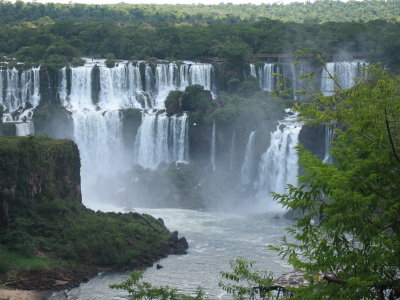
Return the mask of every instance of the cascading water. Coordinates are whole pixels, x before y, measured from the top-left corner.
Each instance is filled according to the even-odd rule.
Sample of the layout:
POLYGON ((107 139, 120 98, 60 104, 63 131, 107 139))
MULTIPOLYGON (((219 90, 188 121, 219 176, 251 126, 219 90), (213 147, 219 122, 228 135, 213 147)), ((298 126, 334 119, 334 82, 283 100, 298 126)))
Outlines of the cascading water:
POLYGON ((242 184, 246 184, 246 185, 251 183, 253 178, 255 158, 254 153, 254 143, 255 131, 252 131, 250 135, 246 146, 244 158, 241 169, 241 180, 242 184))
POLYGON ((181 79, 180 89, 182 90, 188 86, 197 84, 203 86, 205 90, 214 91, 212 78, 213 76, 213 66, 210 64, 198 63, 190 62, 186 62, 180 66, 180 71, 181 79))
POLYGON ((31 122, 23 122, 19 123, 15 123, 16 129, 16 136, 25 136, 32 135, 34 134, 34 130, 33 123, 31 122))
POLYGON ((10 114, 22 108, 31 110, 39 104, 40 98, 40 75, 39 77, 40 67, 35 67, 28 70, 18 71, 16 68, 0 70, 0 103, 7 112, 7 116, 5 116, 4 121, 10 120, 19 121, 26 121, 23 119, 29 115, 26 113, 22 116, 18 113, 15 118, 10 114), (27 106, 28 102, 30 105, 27 106))
POLYGON ((273 91, 274 89, 274 77, 273 72, 275 64, 271 63, 266 63, 262 66, 258 66, 258 69, 254 64, 250 64, 250 76, 257 78, 259 82, 261 89, 265 90, 266 91, 273 91))
MULTIPOLYGON (((297 64, 291 63, 278 64, 266 63, 260 67, 250 63, 250 75, 258 79, 261 89, 268 91, 272 91, 275 90, 275 79, 273 74, 278 73, 288 80, 289 80, 295 100, 297 97, 296 92, 307 89, 307 79, 301 77, 311 72, 311 65, 305 61, 297 64)), ((356 83, 356 79, 360 77, 361 73, 361 68, 367 64, 365 61, 357 60, 351 61, 329 62, 322 71, 320 81, 320 90, 324 95, 329 96, 333 94, 334 90, 338 88, 347 89, 352 87, 356 83)))
POLYGON ((82 179, 84 187, 88 178, 96 180, 97 176, 112 174, 131 166, 135 162, 146 168, 154 169, 162 162, 189 161, 188 148, 188 134, 187 115, 169 117, 164 113, 153 112, 151 113, 143 112, 141 125, 136 136, 135 149, 126 149, 123 136, 123 123, 121 110, 128 109, 164 109, 164 101, 170 91, 178 89, 183 89, 190 84, 200 84, 209 90, 213 89, 212 79, 213 65, 183 62, 178 69, 177 63, 170 63, 158 62, 154 73, 149 64, 142 62, 135 63, 121 62, 110 68, 106 67, 103 61, 92 62, 88 60, 84 66, 60 69, 59 78, 60 78, 58 92, 62 103, 72 114, 74 132, 73 136, 82 154, 82 179), (141 64, 144 64, 144 79, 140 71, 141 64))
POLYGON ((263 67, 260 67, 259 72, 260 81, 260 85, 263 90, 269 91, 273 91, 274 89, 274 85, 273 70, 274 64, 269 63, 265 63, 263 67))
MULTIPOLYGON (((271 134, 270 144, 267 150, 262 156, 261 161, 259 165, 257 187, 259 197, 269 197, 270 192, 285 193, 287 184, 297 185, 298 165, 298 158, 297 153, 294 147, 298 145, 298 138, 302 125, 302 123, 298 121, 296 115, 289 115, 283 120, 279 122, 276 131, 271 134)), ((273 205, 272 200, 269 205, 273 205)))
POLYGON ((178 161, 186 162, 189 160, 188 153, 188 136, 187 115, 185 114, 179 117, 175 116, 169 117, 164 113, 160 114, 156 113, 148 113, 144 112, 142 115, 142 122, 137 134, 135 148, 136 158, 136 162, 145 168, 155 169, 162 162, 171 163, 169 162, 178 161))
POLYGON ((325 155, 323 161, 325 163, 330 163, 332 162, 332 158, 329 152, 333 139, 334 133, 334 129, 333 125, 329 124, 326 124, 325 127, 325 155))
POLYGON ((170 91, 180 89, 178 90, 183 90, 188 86, 197 84, 203 86, 205 90, 211 91, 214 97, 213 72, 213 67, 211 64, 197 63, 186 61, 178 67, 175 63, 161 63, 157 64, 155 78, 157 94, 156 93, 154 108, 164 108, 164 102, 170 91))
POLYGON ((167 64, 165 63, 158 63, 156 69, 155 74, 155 78, 157 94, 154 105, 155 108, 160 108, 160 109, 164 108, 164 102, 170 91, 177 89, 177 76, 176 78, 178 68, 176 64, 172 63, 167 64))
POLYGON ((350 88, 355 85, 357 78, 360 78, 362 74, 361 68, 367 65, 367 63, 363 61, 351 61, 331 62, 327 63, 325 67, 322 72, 321 79, 321 92, 326 96, 331 96, 336 89, 346 89, 350 88))
POLYGON ((336 87, 334 79, 335 73, 335 64, 337 63, 327 63, 325 67, 322 72, 321 79, 321 91, 323 95, 328 96, 332 96, 334 93, 336 87))
POLYGON ((71 67, 70 74, 71 89, 68 96, 66 69, 60 69, 60 78, 59 95, 62 102, 67 109, 72 112, 73 130, 73 139, 77 144, 81 153, 83 196, 89 198, 88 194, 91 186, 96 182, 99 176, 113 175, 122 170, 126 170, 128 166, 129 153, 126 152, 124 147, 122 129, 122 116, 119 109, 130 103, 128 97, 122 97, 126 90, 126 86, 122 89, 122 84, 116 81, 124 81, 128 79, 129 74, 119 68, 113 71, 104 70, 105 66, 99 66, 100 78, 100 95, 98 105, 94 104, 92 95, 93 87, 92 75, 94 68, 94 64, 89 64, 81 67, 71 67), (125 73, 124 77, 121 75, 125 73), (120 88, 121 90, 115 91, 120 88))
MULTIPOLYGON (((125 64, 121 63, 113 68, 99 67, 100 77, 100 98, 99 105, 104 109, 110 110, 110 109, 133 108, 142 108, 141 104, 137 100, 137 95, 143 94, 142 83, 139 67, 130 63, 125 64)), ((143 106, 146 107, 148 102, 144 101, 143 106)))
POLYGON ((254 64, 250 64, 250 76, 255 77, 253 78, 258 78, 257 74, 256 67, 254 64))

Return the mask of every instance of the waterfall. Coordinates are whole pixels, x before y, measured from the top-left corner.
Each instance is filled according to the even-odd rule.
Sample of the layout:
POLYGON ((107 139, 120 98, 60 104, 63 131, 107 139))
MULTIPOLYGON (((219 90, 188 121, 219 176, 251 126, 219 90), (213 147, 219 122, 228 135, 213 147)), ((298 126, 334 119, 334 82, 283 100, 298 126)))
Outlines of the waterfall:
POLYGON ((241 169, 241 182, 244 184, 249 184, 252 182, 254 170, 254 143, 255 131, 252 131, 249 137, 246 147, 245 151, 244 158, 241 169))
POLYGON ((276 66, 272 63, 264 63, 264 65, 262 66, 258 66, 258 69, 255 64, 250 64, 250 76, 255 77, 259 82, 261 89, 262 89, 266 91, 273 91, 275 87, 274 86, 274 78, 273 74, 274 66, 276 66))
POLYGON ((119 109, 130 104, 134 106, 124 94, 127 90, 126 82, 127 78, 125 66, 120 66, 106 70, 106 67, 99 66, 100 78, 100 86, 99 103, 95 105, 92 98, 93 83, 92 80, 93 64, 89 64, 79 67, 71 67, 70 77, 71 83, 71 88, 69 98, 67 95, 66 86, 66 71, 62 69, 60 77, 59 94, 64 106, 72 113, 73 129, 73 139, 77 144, 81 154, 83 194, 86 193, 85 189, 95 182, 99 176, 111 175, 128 168, 129 153, 125 151, 124 147, 122 129, 122 115, 119 109))
POLYGON ((358 76, 358 63, 357 61, 353 61, 349 62, 343 61, 345 62, 340 62, 336 63, 335 70, 336 75, 337 73, 339 84, 342 89, 346 89, 350 88, 355 85, 355 81, 357 76, 358 76))
POLYGON ((333 95, 336 87, 335 82, 333 78, 331 78, 335 76, 335 63, 330 62, 332 63, 327 63, 325 67, 322 72, 321 79, 321 90, 322 94, 326 96, 330 96, 333 95))
POLYGON ((298 137, 303 123, 297 122, 297 115, 291 115, 280 121, 275 132, 271 133, 271 137, 270 144, 266 152, 262 155, 260 164, 259 164, 257 188, 260 197, 269 197, 269 192, 285 193, 287 184, 297 185, 298 165, 298 157, 295 149, 294 148, 298 143, 298 137))
POLYGON ((82 169, 82 180, 83 184, 95 182, 98 176, 113 175, 118 171, 127 169, 126 159, 123 147, 122 124, 121 113, 117 110, 102 112, 104 111, 94 111, 80 110, 73 112, 72 116, 74 132, 73 137, 80 150, 82 169))
POLYGON ((330 163, 332 162, 332 158, 329 152, 333 139, 334 129, 333 125, 327 124, 325 126, 325 155, 323 161, 325 163, 330 163))
MULTIPOLYGON (((21 107, 24 109, 29 102, 32 108, 34 108, 40 103, 40 65, 39 67, 35 67, 28 70, 19 71, 15 68, 9 69, 0 69, 0 104, 10 113, 17 111, 21 107)), ((15 120, 22 121, 19 115, 15 120)))
POLYGON ((210 147, 210 162, 211 168, 214 172, 216 169, 215 161, 216 149, 216 125, 214 121, 212 128, 212 133, 210 147))
POLYGON ((137 163, 145 168, 156 169, 161 162, 169 163, 175 161, 183 161, 187 162, 189 160, 188 153, 188 132, 187 115, 185 114, 179 117, 174 116, 168 117, 164 112, 163 114, 143 112, 142 117, 142 122, 137 134, 135 146, 136 160, 137 163))
POLYGON ((265 63, 263 67, 259 69, 260 79, 260 84, 262 89, 268 91, 272 91, 274 90, 273 77, 273 70, 274 64, 269 63, 265 63))
MULTIPOLYGON (((91 76, 93 68, 93 66, 83 66, 71 68, 71 89, 70 93, 69 102, 67 102, 67 99, 62 99, 64 104, 69 106, 73 110, 82 110, 87 109, 92 110, 94 109, 92 99, 92 80, 91 76)), ((65 95, 68 93, 63 91, 60 95, 65 95)))
POLYGON ((111 69, 103 66, 99 67, 100 75, 100 99, 99 104, 102 108, 109 109, 132 108, 141 108, 142 106, 137 100, 137 95, 143 93, 142 88, 142 82, 139 67, 129 63, 125 64, 121 63, 111 69))
POLYGON ((33 135, 34 133, 34 127, 32 122, 22 122, 20 123, 15 123, 16 129, 16 136, 24 136, 33 135))
POLYGON ((147 62, 145 65, 145 81, 146 91, 147 93, 151 93, 153 90, 153 72, 149 64, 147 62))
POLYGON ((67 69, 68 68, 64 67, 59 70, 59 79, 58 94, 61 101, 64 106, 67 105, 68 90, 67 87, 67 69))
POLYGON ((356 79, 362 77, 361 71, 361 67, 366 66, 367 62, 355 60, 353 61, 328 62, 322 72, 321 79, 321 90, 322 94, 326 96, 330 96, 334 94, 334 90, 338 88, 345 89, 350 88, 356 84, 356 79), (331 78, 332 75, 334 79, 331 78))
POLYGON ((234 130, 233 129, 231 142, 230 149, 230 160, 229 169, 232 170, 233 170, 234 166, 235 151, 236 139, 236 131, 234 130))
MULTIPOLYGON (((213 90, 212 85, 212 78, 213 66, 210 64, 190 63, 189 66, 189 85, 196 85, 194 84, 202 85, 206 91, 207 90, 211 91, 213 90)), ((185 67, 188 65, 183 65, 181 67, 185 67)))
POLYGON ((257 78, 256 66, 254 64, 250 64, 250 76, 255 77, 253 78, 257 78))
POLYGON ((155 77, 156 86, 157 94, 154 104, 155 108, 164 108, 164 102, 170 91, 177 89, 177 81, 176 74, 178 69, 176 63, 168 63, 170 64, 163 63, 159 63, 156 68, 155 77))

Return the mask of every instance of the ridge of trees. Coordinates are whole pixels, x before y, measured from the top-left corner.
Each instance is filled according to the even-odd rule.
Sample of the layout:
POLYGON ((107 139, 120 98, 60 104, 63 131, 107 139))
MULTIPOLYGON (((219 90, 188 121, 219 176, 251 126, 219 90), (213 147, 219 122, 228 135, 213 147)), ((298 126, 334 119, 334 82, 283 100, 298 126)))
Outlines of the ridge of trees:
POLYGON ((234 23, 245 21, 253 22, 264 18, 277 19, 287 22, 305 22, 312 21, 317 23, 332 22, 366 21, 379 19, 392 20, 400 20, 400 7, 398 0, 386 1, 375 0, 365 1, 350 1, 346 2, 329 0, 321 0, 313 2, 282 4, 264 4, 258 5, 246 4, 234 5, 230 3, 213 5, 205 5, 201 4, 195 5, 179 4, 175 5, 133 4, 123 3, 108 5, 62 4, 49 3, 45 4, 37 3, 25 3, 21 1, 12 2, 1 0, 0 5, 0 24, 10 24, 23 21, 33 21, 47 16, 56 21, 87 22, 97 22, 135 24, 166 22, 171 23, 213 23, 217 22, 234 23))
POLYGON ((240 68, 247 60, 248 54, 283 53, 293 53, 297 49, 313 48, 322 54, 347 53, 368 53, 370 61, 379 60, 396 70, 400 62, 400 23, 381 20, 339 23, 329 22, 321 24, 312 22, 300 23, 285 23, 277 20, 265 19, 255 22, 244 22, 233 24, 216 23, 207 25, 198 24, 185 26, 163 23, 148 25, 130 25, 124 26, 116 24, 94 23, 54 22, 49 18, 30 22, 24 22, 0 27, 0 55, 14 56, 20 61, 42 63, 67 64, 82 56, 102 57, 134 60, 154 58, 163 59, 184 59, 199 60, 204 57, 216 56, 226 59, 230 66, 240 68))

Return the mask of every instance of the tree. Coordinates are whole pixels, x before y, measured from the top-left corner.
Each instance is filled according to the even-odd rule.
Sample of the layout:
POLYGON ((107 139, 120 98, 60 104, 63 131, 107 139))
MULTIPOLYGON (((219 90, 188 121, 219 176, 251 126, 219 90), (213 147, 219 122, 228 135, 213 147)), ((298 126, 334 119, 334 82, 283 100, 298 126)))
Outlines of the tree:
POLYGON ((398 299, 400 295, 400 142, 400 77, 390 77, 386 71, 372 66, 367 80, 346 91, 341 91, 331 97, 318 97, 314 103, 303 105, 300 109, 302 116, 312 124, 335 122, 335 141, 331 149, 331 154, 334 160, 334 164, 325 164, 301 148, 299 152, 304 173, 299 179, 299 187, 290 186, 286 195, 275 194, 275 198, 288 209, 298 211, 302 214, 289 231, 295 241, 284 238, 283 247, 272 247, 279 251, 297 269, 303 271, 310 282, 309 286, 296 289, 295 299, 398 299))
MULTIPOLYGON (((264 271, 260 271, 254 268, 254 263, 241 258, 230 263, 232 272, 221 272, 221 275, 224 280, 219 283, 219 286, 236 300, 254 299, 252 300, 261 299, 259 300, 275 299, 275 297, 271 292, 270 288, 273 283, 273 279, 272 275, 264 271)), ((174 289, 167 286, 155 287, 150 282, 142 281, 143 271, 128 272, 129 278, 122 283, 110 285, 111 289, 122 289, 129 293, 129 299, 164 300, 201 300, 206 299, 202 288, 198 287, 194 296, 183 294, 174 289)))

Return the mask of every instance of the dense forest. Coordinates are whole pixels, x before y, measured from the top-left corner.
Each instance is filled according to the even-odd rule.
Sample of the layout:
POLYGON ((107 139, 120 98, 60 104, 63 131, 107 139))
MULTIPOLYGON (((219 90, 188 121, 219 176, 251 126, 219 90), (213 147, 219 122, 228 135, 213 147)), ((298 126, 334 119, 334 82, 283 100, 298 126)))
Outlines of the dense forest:
POLYGON ((305 22, 310 21, 318 23, 327 22, 339 22, 366 21, 379 19, 398 21, 400 14, 400 8, 398 0, 384 1, 380 0, 368 1, 350 1, 346 2, 327 0, 301 3, 279 4, 270 4, 254 5, 248 4, 234 5, 230 3, 214 5, 155 5, 143 4, 137 5, 120 3, 113 5, 58 4, 52 3, 45 4, 35 3, 25 3, 19 0, 15 4, 4 0, 0 2, 0 24, 11 24, 22 21, 34 21, 40 18, 47 16, 56 21, 89 22, 98 22, 115 23, 136 24, 165 22, 172 23, 213 23, 217 22, 232 23, 243 21, 257 21, 263 18, 278 19, 285 22, 305 22))
POLYGON ((267 53, 293 53, 298 49, 310 48, 322 54, 363 53, 370 55, 370 61, 379 60, 394 68, 400 63, 400 23, 379 20, 364 22, 325 23, 321 24, 310 22, 300 24, 267 19, 251 23, 246 22, 233 24, 218 23, 207 25, 202 24, 184 25, 161 23, 151 25, 127 25, 100 23, 53 22, 49 17, 32 22, 25 22, 14 25, 7 25, 0 28, 0 53, 9 56, 15 56, 19 61, 49 63, 64 65, 82 56, 102 57, 124 59, 148 59, 152 57, 160 59, 188 59, 199 60, 205 57, 215 56, 226 59, 233 66, 240 67, 248 58, 248 54, 267 53))

